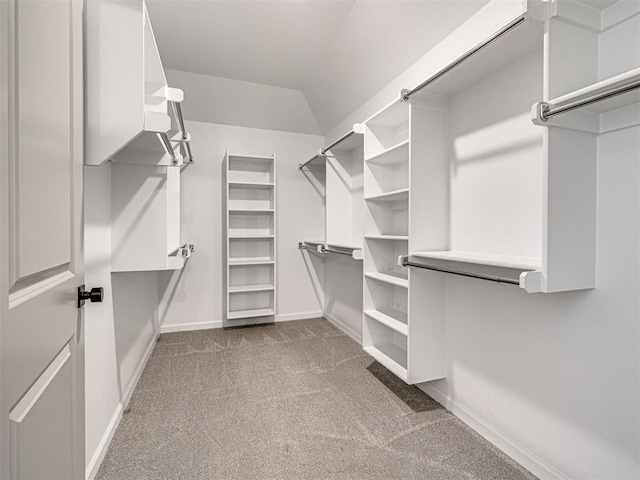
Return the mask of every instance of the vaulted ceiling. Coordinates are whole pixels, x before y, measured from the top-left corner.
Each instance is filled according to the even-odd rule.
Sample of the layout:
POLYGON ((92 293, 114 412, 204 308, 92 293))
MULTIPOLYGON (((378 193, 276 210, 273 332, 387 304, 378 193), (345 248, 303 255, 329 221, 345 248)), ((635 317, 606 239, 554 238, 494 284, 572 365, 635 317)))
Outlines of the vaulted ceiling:
POLYGON ((486 4, 488 0, 147 0, 149 13, 165 68, 263 84, 302 91, 321 128, 325 133, 365 102, 435 45, 457 26, 486 4))

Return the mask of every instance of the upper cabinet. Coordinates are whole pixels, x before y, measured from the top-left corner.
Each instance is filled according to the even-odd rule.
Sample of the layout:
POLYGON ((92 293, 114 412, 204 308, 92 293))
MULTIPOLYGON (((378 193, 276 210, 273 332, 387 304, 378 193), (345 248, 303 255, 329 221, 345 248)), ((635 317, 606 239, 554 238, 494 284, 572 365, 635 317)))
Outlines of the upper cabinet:
POLYGON ((98 165, 111 158, 114 162, 177 166, 193 161, 189 143, 190 138, 184 127, 180 106, 183 99, 182 91, 168 86, 144 2, 137 0, 100 0, 86 3, 86 54, 85 58, 86 80, 86 147, 85 164, 98 165))

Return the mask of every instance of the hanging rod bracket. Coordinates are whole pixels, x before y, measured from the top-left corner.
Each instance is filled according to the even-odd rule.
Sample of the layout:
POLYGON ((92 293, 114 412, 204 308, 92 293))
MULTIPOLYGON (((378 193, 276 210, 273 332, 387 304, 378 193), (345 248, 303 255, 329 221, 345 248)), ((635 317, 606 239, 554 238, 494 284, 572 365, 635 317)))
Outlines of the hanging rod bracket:
POLYGON ((410 90, 408 89, 401 89, 400 94, 400 99, 401 101, 406 102, 409 100, 410 96, 410 90))
POLYGON ((545 102, 539 102, 537 105, 537 116, 541 122, 547 122, 548 120, 547 114, 551 108, 549 104, 545 102))

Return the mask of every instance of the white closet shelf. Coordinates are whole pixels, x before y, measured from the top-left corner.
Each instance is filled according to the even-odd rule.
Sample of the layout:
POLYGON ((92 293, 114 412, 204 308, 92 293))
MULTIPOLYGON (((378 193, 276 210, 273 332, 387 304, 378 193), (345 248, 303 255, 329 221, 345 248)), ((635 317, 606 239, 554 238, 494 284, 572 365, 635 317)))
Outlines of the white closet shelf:
POLYGON ((276 211, 273 209, 248 208, 230 208, 227 210, 231 213, 236 213, 234 212, 243 213, 247 212, 251 213, 255 212, 260 213, 272 213, 276 211))
POLYGON ((244 310, 232 311, 227 314, 227 319, 231 319, 250 318, 268 316, 272 316, 275 314, 274 310, 269 308, 270 309, 266 309, 244 310))
POLYGON ((273 187, 275 183, 269 182, 251 182, 233 181, 229 181, 228 184, 232 187, 239 187, 256 188, 273 187))
POLYGON ((360 250, 364 247, 360 244, 354 244, 340 243, 328 242, 327 241, 326 246, 331 248, 332 247, 342 249, 360 250))
POLYGON ((266 291, 271 291, 275 289, 273 284, 257 284, 255 285, 244 285, 230 286, 228 290, 230 294, 237 293, 251 292, 266 291))
POLYGON ((371 196, 365 198, 366 201, 375 202, 408 202, 409 194, 409 188, 404 188, 377 195, 371 196))
POLYGON ((260 235, 239 234, 235 235, 236 234, 232 235, 229 235, 228 239, 267 239, 274 238, 274 235, 264 235, 258 234, 260 235))
POLYGON ((273 259, 263 258, 257 258, 259 257, 253 258, 248 257, 246 258, 229 259, 229 266, 240 266, 263 265, 269 265, 275 263, 273 259))
POLYGON ((371 163, 379 165, 396 165, 408 161, 409 155, 409 140, 405 140, 384 150, 368 158, 365 158, 365 161, 371 163))
POLYGON ((406 382, 408 381, 407 370, 407 353, 399 347, 393 344, 388 345, 372 346, 364 347, 363 349, 376 360, 401 379, 406 382))
POLYGON ((401 334, 406 336, 408 333, 407 317, 408 317, 407 313, 391 308, 382 308, 378 310, 368 310, 364 311, 364 314, 373 319, 383 324, 401 334))
POLYGON ((408 236, 406 235, 365 235, 364 239, 381 240, 402 241, 408 241, 408 236))
POLYGON ((373 279, 400 287, 404 288, 408 288, 408 278, 406 273, 388 272, 368 272, 370 273, 365 273, 365 277, 373 279))
POLYGON ((501 36, 499 40, 490 43, 452 68, 450 64, 444 65, 429 78, 425 81, 426 85, 412 95, 410 100, 419 102, 426 99, 429 104, 433 102, 433 94, 437 95, 452 96, 511 64, 530 53, 538 49, 542 52, 544 33, 543 25, 539 22, 526 20, 519 21, 517 26, 501 36))
POLYGON ((458 251, 428 251, 426 252, 411 252, 410 256, 416 257, 466 263, 499 267, 532 271, 541 269, 541 259, 536 257, 512 256, 482 253, 458 251))
POLYGON ((303 240, 303 243, 307 245, 324 245, 324 240, 303 240))
MULTIPOLYGON (((535 123, 539 125, 547 125, 547 121, 540 118, 540 107, 547 105, 553 109, 562 108, 571 104, 584 102, 590 98, 602 95, 615 90, 636 85, 640 82, 640 68, 636 68, 618 75, 593 84, 570 93, 545 102, 540 102, 534 105, 532 112, 535 123)), ((579 107, 584 110, 596 113, 603 113, 614 110, 633 103, 640 102, 640 88, 636 88, 626 93, 614 96, 579 107)))

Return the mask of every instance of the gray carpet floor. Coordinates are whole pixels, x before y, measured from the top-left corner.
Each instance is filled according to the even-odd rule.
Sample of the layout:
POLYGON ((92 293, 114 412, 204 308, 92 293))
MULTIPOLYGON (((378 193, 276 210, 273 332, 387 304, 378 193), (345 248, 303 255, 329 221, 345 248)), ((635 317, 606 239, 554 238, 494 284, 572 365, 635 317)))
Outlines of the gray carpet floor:
POLYGON ((323 318, 236 329, 220 329, 162 334, 144 371, 97 475, 97 480, 172 479, 235 479, 239 480, 294 479, 362 480, 367 479, 481 479, 528 480, 536 478, 499 451, 416 387, 406 385, 365 353, 358 344, 323 318))

